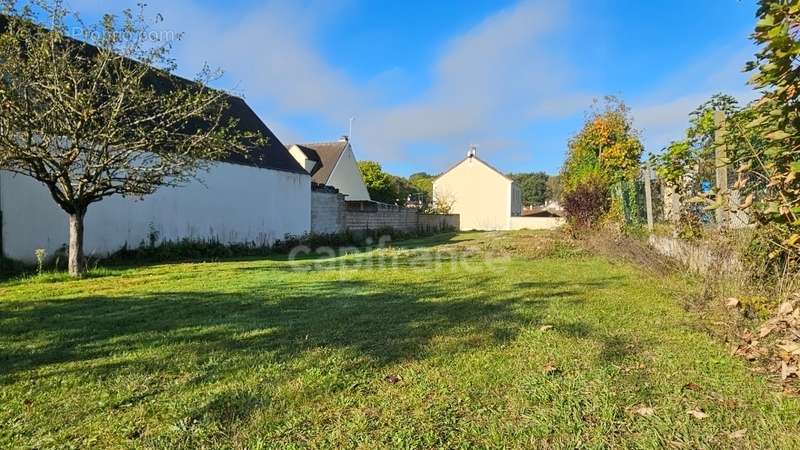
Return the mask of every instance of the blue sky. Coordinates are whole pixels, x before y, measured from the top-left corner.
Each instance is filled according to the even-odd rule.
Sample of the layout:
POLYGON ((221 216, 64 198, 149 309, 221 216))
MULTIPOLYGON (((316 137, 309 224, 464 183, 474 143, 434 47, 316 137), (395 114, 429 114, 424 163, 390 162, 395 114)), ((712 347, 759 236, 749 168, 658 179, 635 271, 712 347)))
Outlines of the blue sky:
MULTIPOLYGON (((657 151, 683 133, 689 112, 715 92, 726 92, 746 101, 755 97, 741 69, 755 51, 748 38, 754 24, 755 0, 583 1, 507 1, 399 2, 355 0, 304 1, 274 0, 270 1, 150 0, 148 11, 162 13, 166 19, 159 27, 186 33, 176 49, 181 74, 191 76, 205 61, 227 71, 219 86, 241 93, 284 143, 332 140, 347 132, 348 118, 355 117, 352 142, 358 158, 379 160, 388 171, 405 176, 417 171, 439 172, 465 155, 469 144, 479 144, 479 155, 503 171, 544 171, 556 174, 564 159, 568 138, 578 130, 593 99, 611 94, 622 98, 629 104, 648 151, 657 151)), ((91 17, 108 9, 111 2, 96 0, 68 0, 72 7, 91 17)), ((127 1, 117 0, 112 8, 123 8, 127 1)))

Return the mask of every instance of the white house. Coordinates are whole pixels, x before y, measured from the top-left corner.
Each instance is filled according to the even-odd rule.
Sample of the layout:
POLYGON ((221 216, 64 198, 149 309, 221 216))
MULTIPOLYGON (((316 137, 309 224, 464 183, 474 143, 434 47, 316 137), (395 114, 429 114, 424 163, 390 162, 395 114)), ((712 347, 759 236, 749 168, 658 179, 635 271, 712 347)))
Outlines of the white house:
POLYGON ((369 194, 350 143, 348 138, 344 137, 338 141, 330 142, 303 144, 296 144, 288 146, 289 152, 305 170, 311 174, 313 183, 328 185, 337 188, 341 194, 345 195, 347 201, 357 201, 370 200, 369 194))
POLYGON ((451 213, 460 215, 460 230, 484 230, 539 229, 554 228, 562 224, 561 218, 522 217, 522 196, 518 185, 510 178, 479 158, 473 147, 464 159, 457 163, 434 180, 433 185, 434 201, 451 205, 451 213))
MULTIPOLYGON (((177 240, 185 238, 200 240, 214 239, 227 243, 247 243, 266 244, 289 235, 301 235, 310 231, 311 177, 297 162, 278 139, 241 98, 230 97, 231 113, 239 120, 238 126, 251 131, 258 131, 267 138, 265 143, 251 149, 248 155, 234 155, 217 163, 206 173, 200 173, 200 180, 178 188, 162 188, 154 194, 141 199, 112 196, 90 206, 85 219, 85 250, 87 255, 104 255, 127 245, 134 247, 155 237, 161 240, 177 240)), ((3 254, 7 257, 28 262, 33 262, 35 250, 41 248, 51 255, 68 242, 68 216, 57 206, 45 186, 29 177, 0 171, 0 231, 3 254)))

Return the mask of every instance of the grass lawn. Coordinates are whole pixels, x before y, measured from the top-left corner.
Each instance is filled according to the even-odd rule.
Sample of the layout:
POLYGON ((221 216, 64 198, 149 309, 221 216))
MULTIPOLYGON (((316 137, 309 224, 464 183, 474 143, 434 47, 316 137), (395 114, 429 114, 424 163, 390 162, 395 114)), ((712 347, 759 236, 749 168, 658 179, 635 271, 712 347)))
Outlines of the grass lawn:
POLYGON ((680 280, 651 275, 632 266, 559 248, 532 257, 515 251, 518 241, 536 247, 537 233, 513 233, 488 246, 498 235, 474 233, 417 241, 424 249, 401 248, 346 255, 335 259, 295 261, 267 260, 165 265, 102 272, 96 277, 74 282, 57 275, 0 283, 0 448, 133 448, 474 447, 742 447, 797 448, 800 444, 800 400, 784 396, 703 330, 702 319, 684 311, 670 286, 680 280), (487 259, 468 248, 482 245, 518 255, 487 259), (459 260, 438 262, 429 255, 440 254, 459 260))

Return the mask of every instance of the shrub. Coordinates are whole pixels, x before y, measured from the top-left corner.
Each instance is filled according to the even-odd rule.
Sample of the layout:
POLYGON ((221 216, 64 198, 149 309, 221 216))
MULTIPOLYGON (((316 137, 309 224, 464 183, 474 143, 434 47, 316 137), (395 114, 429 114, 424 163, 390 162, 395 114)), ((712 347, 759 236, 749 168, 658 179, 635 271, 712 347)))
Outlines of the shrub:
POLYGON ((563 195, 564 202, 563 206, 566 212, 569 223, 573 226, 580 229, 585 229, 593 227, 609 209, 610 205, 610 200, 609 191, 607 185, 599 180, 587 180, 563 195))

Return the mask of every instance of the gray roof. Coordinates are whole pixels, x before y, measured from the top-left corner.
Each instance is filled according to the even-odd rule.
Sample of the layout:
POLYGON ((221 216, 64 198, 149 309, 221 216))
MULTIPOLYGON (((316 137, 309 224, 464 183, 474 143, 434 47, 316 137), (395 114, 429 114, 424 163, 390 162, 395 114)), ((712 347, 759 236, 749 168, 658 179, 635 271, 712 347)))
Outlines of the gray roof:
POLYGON ((229 108, 225 115, 239 120, 236 125, 239 130, 245 132, 259 132, 262 137, 266 138, 266 142, 251 145, 246 154, 236 153, 229 154, 223 161, 236 164, 277 170, 295 173, 306 173, 302 166, 295 160, 277 137, 248 105, 243 99, 233 96, 228 97, 229 108))
POLYGON ((327 184, 334 168, 348 146, 348 141, 343 140, 332 142, 313 143, 301 144, 294 144, 311 160, 317 163, 311 172, 313 182, 320 184, 327 184))
MULTIPOLYGON (((265 142, 251 142, 244 153, 230 153, 220 161, 236 164, 302 174, 306 173, 302 166, 293 158, 286 148, 274 134, 242 98, 224 92, 229 107, 223 112, 222 123, 226 123, 231 119, 236 120, 236 129, 243 133, 259 133, 265 142)), ((198 84, 194 82, 162 71, 154 68, 144 81, 158 91, 165 92, 198 84)), ((87 57, 91 57, 99 51, 96 46, 67 37, 70 41, 78 44, 81 52, 87 57)), ((5 32, 10 18, 0 13, 0 34, 5 32)), ((200 123, 186 124, 185 131, 209 126, 200 123)), ((139 64, 137 61, 129 60, 133 64, 139 64)))

